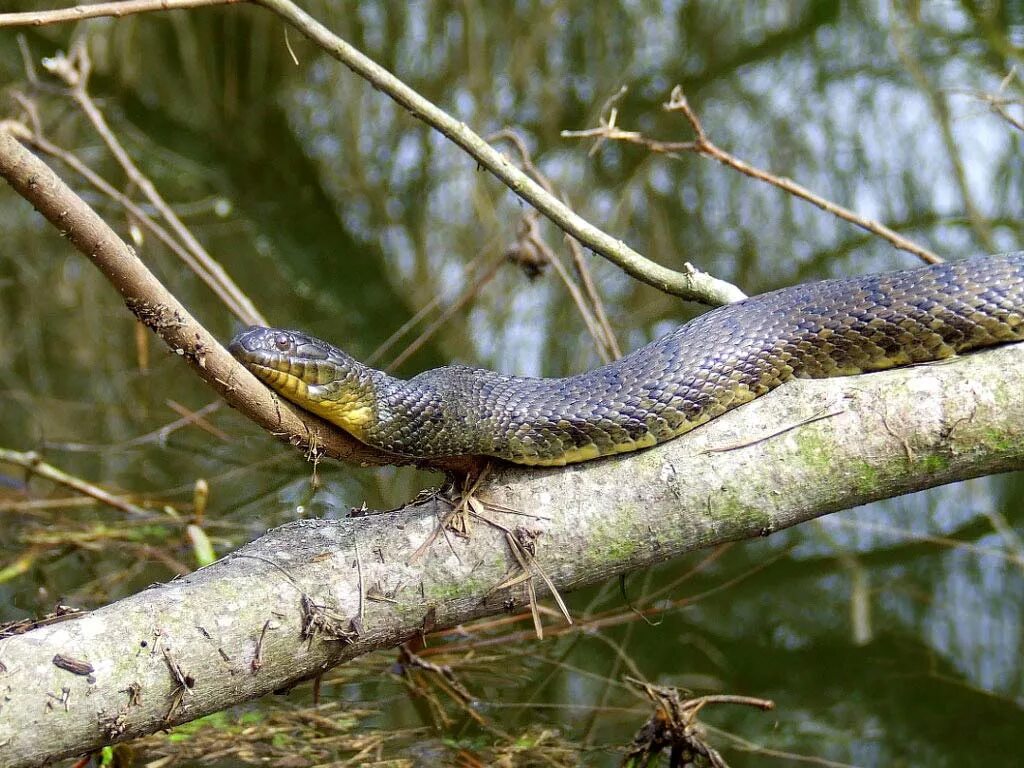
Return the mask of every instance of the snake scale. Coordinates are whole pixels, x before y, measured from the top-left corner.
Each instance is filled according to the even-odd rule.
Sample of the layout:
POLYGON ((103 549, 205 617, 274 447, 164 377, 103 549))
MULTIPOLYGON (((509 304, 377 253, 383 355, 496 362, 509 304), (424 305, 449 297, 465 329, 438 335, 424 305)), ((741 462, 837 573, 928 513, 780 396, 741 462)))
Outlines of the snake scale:
POLYGON ((289 400, 335 424, 370 446, 420 460, 459 456, 486 456, 527 465, 560 465, 643 448, 674 438, 792 379, 842 376, 941 359, 969 350, 1024 339, 1024 251, 882 274, 805 283, 760 295, 710 311, 616 362, 567 378, 526 378, 463 366, 440 367, 404 381, 364 365, 328 343, 295 331, 257 327, 241 332, 230 344, 231 352, 261 380, 289 400))

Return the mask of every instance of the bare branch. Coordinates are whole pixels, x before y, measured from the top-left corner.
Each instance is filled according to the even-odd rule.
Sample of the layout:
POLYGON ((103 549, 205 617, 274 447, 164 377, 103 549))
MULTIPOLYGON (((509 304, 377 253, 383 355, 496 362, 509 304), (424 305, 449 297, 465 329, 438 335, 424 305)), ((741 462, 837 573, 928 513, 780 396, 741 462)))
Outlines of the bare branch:
POLYGON ((43 461, 40 455, 34 452, 21 452, 0 448, 0 462, 20 466, 28 472, 52 481, 130 515, 147 517, 151 514, 146 510, 78 477, 69 474, 43 461))
POLYGON ((997 91, 993 93, 970 91, 960 91, 977 100, 988 104, 990 110, 1018 131, 1024 132, 1024 121, 1010 111, 1010 107, 1021 107, 1024 103, 1020 98, 1005 95, 1006 90, 1015 82, 1019 82, 1020 77, 1015 65, 1002 80, 997 91))
POLYGON ((990 224, 976 202, 967 178, 967 169, 952 128, 952 117, 945 96, 932 84, 927 72, 908 45, 907 27, 895 12, 890 23, 891 38, 898 56, 916 85, 928 100, 938 129, 947 153, 953 177, 959 190, 964 209, 975 233, 990 253, 999 250, 990 224))
MULTIPOLYGON (((622 353, 595 286, 582 250, 577 240, 567 235, 565 241, 569 248, 575 270, 582 286, 581 292, 543 241, 536 226, 536 211, 529 211, 524 215, 522 228, 536 247, 555 268, 577 306, 583 320, 594 339, 600 357, 606 362, 622 357, 622 353), (592 311, 593 320, 589 317, 592 311)), ((553 196, 557 195, 553 185, 543 172, 533 163, 531 155, 521 136, 512 128, 506 128, 487 137, 488 141, 503 139, 509 141, 517 150, 523 168, 553 196)))
POLYGON ((678 158, 683 153, 696 153, 715 160, 743 174, 776 187, 825 211, 887 240, 899 249, 912 253, 928 263, 939 263, 944 260, 933 252, 917 244, 876 220, 869 219, 818 195, 788 178, 779 176, 750 165, 722 149, 709 140, 702 124, 685 97, 680 86, 676 86, 664 108, 668 111, 681 112, 689 123, 696 136, 695 140, 683 142, 667 142, 649 138, 638 132, 622 130, 616 126, 614 113, 608 118, 602 118, 599 127, 576 131, 563 131, 561 135, 568 138, 594 138, 599 141, 612 140, 636 144, 654 152, 678 158))
POLYGON ((25 128, 18 123, 0 122, 0 175, 54 225, 82 253, 94 263, 113 285, 139 320, 162 338, 172 351, 181 356, 197 374, 231 405, 281 439, 306 449, 316 455, 322 454, 353 463, 408 463, 407 459, 373 450, 315 417, 280 400, 232 357, 221 345, 156 278, 128 245, 44 163, 19 143, 14 134, 24 135, 25 128))
POLYGON ((244 2, 249 0, 119 0, 112 2, 78 5, 62 9, 40 11, 32 11, 0 14, 0 28, 30 26, 38 26, 79 21, 92 18, 109 17, 120 18, 124 16, 148 12, 195 8, 208 6, 227 5, 244 2))
POLYGON ((476 296, 482 288, 494 278, 504 261, 503 257, 492 260, 479 271, 466 288, 452 303, 444 308, 438 317, 434 320, 387 365, 385 370, 391 371, 398 367, 407 360, 427 342, 445 323, 476 296))
MULTIPOLYGON (((440 292, 435 292, 432 298, 425 304, 411 317, 397 329, 362 361, 367 365, 375 365, 394 345, 441 305, 444 298, 440 292)), ((478 270, 486 269, 488 266, 481 267, 486 253, 481 251, 464 267, 463 274, 470 287, 465 290, 479 291, 474 287, 480 280, 483 272, 478 270)), ((450 310, 447 307, 442 310, 442 315, 450 310)), ((454 303, 458 303, 463 297, 459 296, 454 303)), ((472 297, 465 297, 467 301, 472 297)))
MULTIPOLYGON (((460 147, 511 189, 514 193, 532 205, 555 224, 587 247, 616 264, 630 275, 660 290, 687 299, 713 305, 726 304, 746 297, 737 287, 699 270, 687 261, 679 272, 646 259, 621 241, 607 234, 574 212, 527 175, 462 122, 457 120, 332 32, 289 0, 250 0, 276 14, 333 57, 460 147)), ((203 0, 128 0, 60 11, 0 14, 0 27, 56 23, 96 16, 115 16, 152 11, 231 3, 237 0, 210 2, 203 0)))
POLYGON ((652 262, 585 220, 553 196, 462 122, 455 119, 349 44, 332 33, 315 19, 287 0, 253 0, 280 16, 325 51, 425 122, 454 142, 507 185, 511 190, 536 208, 558 226, 600 255, 614 262, 632 276, 663 291, 685 298, 713 305, 728 303, 744 298, 744 294, 734 286, 704 273, 687 263, 677 272, 652 262))

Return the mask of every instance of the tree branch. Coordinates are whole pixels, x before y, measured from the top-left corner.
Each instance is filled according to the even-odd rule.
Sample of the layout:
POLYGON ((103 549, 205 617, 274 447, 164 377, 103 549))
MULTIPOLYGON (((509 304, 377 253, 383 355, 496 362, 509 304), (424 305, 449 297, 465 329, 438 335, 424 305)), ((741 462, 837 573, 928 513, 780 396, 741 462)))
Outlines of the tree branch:
POLYGON ((694 132, 696 139, 689 141, 664 141, 650 138, 637 131, 623 130, 616 125, 618 114, 616 108, 610 108, 608 117, 601 117, 599 127, 580 130, 562 130, 561 135, 566 138, 595 138, 594 150, 605 140, 621 141, 641 146, 653 153, 662 154, 678 159, 682 153, 690 152, 710 158, 749 177, 776 187, 790 195, 804 200, 826 212, 891 242, 894 247, 917 256, 926 263, 940 263, 944 260, 936 253, 915 243, 879 221, 862 216, 809 190, 791 179, 774 174, 751 165, 711 142, 700 120, 688 102, 681 87, 677 85, 672 90, 669 101, 662 106, 666 111, 682 113, 694 132))
MULTIPOLYGON (((295 684, 347 659, 418 635, 528 604, 528 582, 494 590, 522 570, 507 547, 504 532, 477 521, 470 540, 436 536, 426 556, 411 564, 408 556, 430 537, 449 506, 437 500, 398 511, 339 521, 300 521, 279 528, 211 567, 81 616, 0 640, 0 677, 5 691, 0 720, 0 764, 24 767, 154 731, 295 684), (87 663, 93 671, 79 675, 52 661, 58 656, 87 663)), ((501 469, 477 493, 490 506, 485 514, 511 530, 524 526, 537 549, 531 568, 535 589, 545 592, 542 571, 559 591, 588 585, 707 546, 767 534, 839 509, 957 480, 1024 467, 1024 345, 1012 345, 947 362, 849 378, 793 382, 674 441, 634 455, 552 470, 501 469)))
POLYGON ((126 304, 139 320, 153 331, 229 404, 282 440, 303 448, 313 455, 326 455, 344 461, 369 464, 408 463, 406 459, 389 455, 369 448, 315 417, 282 401, 240 365, 159 281, 124 241, 45 164, 15 138, 16 134, 31 138, 24 127, 17 123, 0 121, 0 175, 54 225, 76 248, 99 268, 125 300, 126 304))
POLYGON ((687 262, 679 273, 649 260, 584 219, 551 194, 462 122, 455 119, 385 69, 340 38, 288 0, 252 0, 281 17, 319 47, 426 123, 454 142, 511 189, 516 194, 537 209, 557 226, 573 236, 596 253, 610 260, 632 276, 663 291, 688 299, 714 305, 729 303, 746 297, 741 290, 730 284, 698 270, 687 262))
POLYGON ((112 0, 114 1, 72 6, 67 8, 39 11, 16 12, 0 14, 0 28, 28 26, 41 26, 62 23, 71 23, 93 18, 108 17, 120 18, 124 16, 142 13, 178 9, 186 9, 249 2, 249 0, 112 0))
MULTIPOLYGON (((464 123, 457 120, 331 31, 288 0, 248 0, 271 11, 296 29, 324 51, 401 105, 413 115, 451 140, 504 183, 517 195, 533 206, 560 228, 596 253, 613 262, 630 275, 665 292, 687 299, 713 305, 726 304, 746 297, 739 288, 703 272, 686 261, 681 271, 673 270, 651 261, 581 217, 521 170, 506 156, 494 148, 464 123)), ((129 0, 55 11, 0 14, 0 27, 50 24, 97 16, 112 16, 238 2, 233 0, 129 0)))
POLYGON ((37 452, 20 452, 0 447, 0 462, 22 467, 27 472, 57 483, 132 516, 145 517, 149 514, 146 510, 95 485, 61 470, 43 461, 37 452))

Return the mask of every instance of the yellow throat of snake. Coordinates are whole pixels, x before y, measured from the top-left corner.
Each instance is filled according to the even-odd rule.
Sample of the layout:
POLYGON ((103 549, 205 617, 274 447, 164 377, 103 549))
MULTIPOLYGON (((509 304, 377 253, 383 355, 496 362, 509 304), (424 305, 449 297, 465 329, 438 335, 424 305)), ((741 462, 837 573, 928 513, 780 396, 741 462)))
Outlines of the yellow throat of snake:
POLYGON ((303 408, 339 426, 361 441, 367 442, 366 428, 376 419, 376 399, 373 385, 373 371, 346 355, 339 360, 340 351, 324 345, 305 335, 286 331, 267 333, 267 329, 253 327, 241 334, 230 344, 230 351, 259 379, 290 401, 301 404, 303 408))

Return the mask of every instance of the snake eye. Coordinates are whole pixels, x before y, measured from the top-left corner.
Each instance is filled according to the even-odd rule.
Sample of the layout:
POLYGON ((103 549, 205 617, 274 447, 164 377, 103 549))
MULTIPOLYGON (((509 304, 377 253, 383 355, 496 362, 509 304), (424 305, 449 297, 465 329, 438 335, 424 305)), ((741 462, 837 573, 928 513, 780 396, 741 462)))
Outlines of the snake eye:
POLYGON ((290 337, 285 334, 279 334, 275 336, 274 343, 279 351, 284 352, 289 351, 292 345, 290 337))

